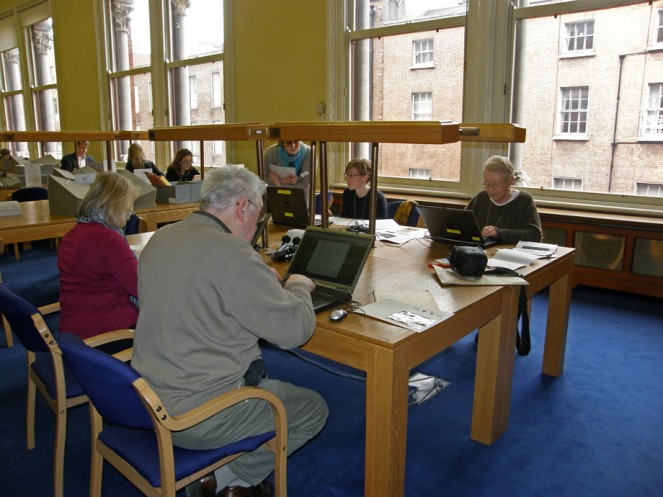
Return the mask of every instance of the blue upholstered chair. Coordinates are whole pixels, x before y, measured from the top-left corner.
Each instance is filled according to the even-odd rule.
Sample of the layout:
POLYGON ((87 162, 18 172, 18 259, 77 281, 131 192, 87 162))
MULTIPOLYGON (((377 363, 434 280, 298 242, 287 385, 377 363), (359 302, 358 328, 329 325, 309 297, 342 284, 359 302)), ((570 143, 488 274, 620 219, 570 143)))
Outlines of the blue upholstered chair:
MULTIPOLYGON (((0 310, 21 343, 27 350, 28 375, 26 413, 26 434, 28 451, 35 447, 35 437, 34 432, 36 392, 39 391, 56 416, 56 434, 53 470, 53 496, 63 497, 63 471, 68 409, 87 402, 87 396, 69 368, 63 363, 61 355, 52 353, 52 347, 57 341, 43 319, 42 312, 31 304, 11 291, 6 284, 0 283, 0 310)), ((92 345, 98 345, 119 339, 133 338, 133 330, 120 330, 88 339, 92 345)), ((59 309, 59 303, 42 308, 45 312, 54 309, 59 309)))
MULTIPOLYGON (((315 197, 316 203, 316 214, 321 214, 321 194, 322 193, 318 192, 315 197)), ((327 208, 329 209, 331 208, 331 204, 333 200, 333 192, 329 190, 327 198, 327 208)))
POLYGON ((18 202, 22 202, 40 200, 48 200, 48 190, 43 187, 27 187, 19 189, 13 192, 10 199, 18 202))
POLYGON ((103 460, 106 460, 146 495, 175 497, 176 491, 197 480, 248 451, 252 451, 264 444, 275 452, 275 488, 277 497, 286 497, 287 424, 285 410, 279 399, 270 392, 254 387, 243 387, 227 393, 177 417, 171 417, 158 397, 146 381, 131 366, 88 346, 77 336, 65 333, 59 337, 59 348, 90 399, 92 434, 91 497, 101 497, 103 460), (209 450, 192 450, 173 446, 171 432, 190 428, 228 407, 251 398, 262 399, 270 403, 275 419, 275 430, 262 435, 250 437, 221 448, 209 450))
POLYGON ((126 235, 138 234, 147 231, 146 225, 146 221, 142 218, 135 214, 131 214, 125 226, 124 230, 126 235))

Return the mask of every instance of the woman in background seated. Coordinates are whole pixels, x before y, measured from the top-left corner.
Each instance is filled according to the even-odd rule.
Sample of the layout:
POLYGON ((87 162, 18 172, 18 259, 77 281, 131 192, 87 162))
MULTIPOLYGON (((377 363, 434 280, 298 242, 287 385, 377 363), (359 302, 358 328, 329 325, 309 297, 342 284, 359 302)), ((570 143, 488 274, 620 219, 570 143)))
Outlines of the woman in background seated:
POLYGON ((146 159, 142 147, 136 143, 129 145, 127 161, 125 169, 133 173, 135 169, 151 169, 152 173, 158 176, 163 176, 162 171, 157 168, 154 163, 146 159))
MULTIPOLYGON (((342 208, 341 217, 353 219, 368 219, 370 210, 369 193, 370 187, 368 183, 371 177, 371 163, 366 159, 353 159, 346 164, 344 176, 347 182, 348 187, 343 191, 342 198, 342 208)), ((386 198, 380 190, 376 191, 377 199, 377 204, 376 219, 389 219, 386 198)))
POLYGON ((177 151, 175 158, 167 170, 166 175, 166 179, 169 181, 175 181, 179 182, 188 181, 193 181, 195 176, 200 177, 200 173, 193 167, 193 155, 191 151, 187 149, 181 149, 177 151))
POLYGON ((118 173, 108 172, 98 175, 83 200, 77 216, 77 223, 63 238, 58 249, 58 267, 60 274, 60 299, 61 309, 59 329, 63 332, 70 332, 85 338, 114 330, 134 327, 138 318, 137 289, 137 260, 124 235, 123 228, 132 211, 137 192, 128 179, 118 173))
POLYGON ((265 149, 264 155, 264 163, 268 173, 266 183, 277 186, 293 186, 304 188, 307 193, 310 185, 311 155, 311 147, 299 141, 281 141, 265 149), (281 177, 271 169, 271 165, 292 168, 292 172, 285 177, 281 177))
POLYGON ((514 244, 520 241, 529 241, 540 242, 542 238, 542 231, 540 219, 533 198, 529 193, 512 188, 515 182, 514 167, 507 157, 491 156, 484 165, 483 184, 484 190, 475 195, 465 208, 473 211, 482 229, 482 233, 484 237, 497 239, 505 243, 514 244))

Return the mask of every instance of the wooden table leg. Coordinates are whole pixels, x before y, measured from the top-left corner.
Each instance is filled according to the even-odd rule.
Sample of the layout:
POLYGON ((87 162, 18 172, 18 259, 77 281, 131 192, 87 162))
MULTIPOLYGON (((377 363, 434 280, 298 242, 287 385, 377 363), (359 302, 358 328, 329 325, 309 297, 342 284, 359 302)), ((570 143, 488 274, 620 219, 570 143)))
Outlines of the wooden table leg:
POLYGON ((519 287, 518 285, 504 287, 501 315, 481 327, 477 352, 471 438, 476 441, 489 445, 499 438, 507 429, 510 406, 511 391, 515 354, 515 336, 519 287))
POLYGON ((549 286, 549 294, 548 311, 545 340, 542 373, 548 375, 558 377, 563 373, 568 326, 569 312, 570 306, 573 264, 573 260, 569 258, 569 269, 563 277, 549 286))
POLYGON ((402 351, 378 347, 370 351, 367 367, 366 386, 366 443, 365 466, 365 497, 398 497, 404 494, 405 469, 408 405, 408 385, 409 373, 406 354, 402 351))

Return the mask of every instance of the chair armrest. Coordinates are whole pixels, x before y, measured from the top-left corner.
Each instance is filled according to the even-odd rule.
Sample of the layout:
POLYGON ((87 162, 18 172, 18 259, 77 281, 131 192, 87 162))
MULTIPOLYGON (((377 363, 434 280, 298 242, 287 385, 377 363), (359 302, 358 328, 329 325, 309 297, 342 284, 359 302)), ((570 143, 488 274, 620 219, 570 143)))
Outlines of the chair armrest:
MULTIPOLYGON (((101 345, 122 340, 134 339, 135 329, 121 329, 108 332, 87 338, 83 341, 88 345, 95 348, 101 345)), ((132 357, 133 347, 129 347, 112 355, 123 362, 129 362, 132 357)))
POLYGON ((58 302, 54 302, 56 303, 48 304, 37 308, 42 315, 50 314, 61 311, 60 310, 60 303, 58 302))
POLYGON ((134 386, 139 393, 144 404, 151 412, 153 418, 170 431, 179 431, 187 429, 240 402, 251 399, 262 399, 270 404, 275 416, 275 426, 279 427, 282 423, 286 423, 286 414, 283 404, 277 396, 266 390, 256 387, 242 387, 228 392, 176 417, 172 417, 168 414, 155 393, 143 378, 139 378, 134 382, 134 386))

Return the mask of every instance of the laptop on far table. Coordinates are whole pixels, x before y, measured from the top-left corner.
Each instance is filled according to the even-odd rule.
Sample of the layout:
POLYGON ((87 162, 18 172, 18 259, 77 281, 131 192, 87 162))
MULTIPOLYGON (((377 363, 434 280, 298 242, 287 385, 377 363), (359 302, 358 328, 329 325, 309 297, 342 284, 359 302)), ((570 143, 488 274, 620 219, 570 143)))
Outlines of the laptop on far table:
POLYGON ((302 229, 308 225, 308 209, 306 199, 306 191, 304 188, 280 186, 267 186, 267 208, 275 224, 287 225, 302 229))
POLYGON ((371 249, 374 245, 375 239, 373 235, 336 230, 323 229, 309 226, 305 230, 285 276, 286 280, 291 274, 301 274, 307 276, 316 284, 316 288, 312 294, 314 309, 316 313, 336 306, 344 302, 350 301, 371 249))
POLYGON ((482 248, 486 248, 499 243, 496 239, 482 237, 480 228, 474 212, 470 210, 449 208, 436 206, 430 206, 420 205, 419 210, 433 241, 456 245, 462 245, 477 246, 482 248))

